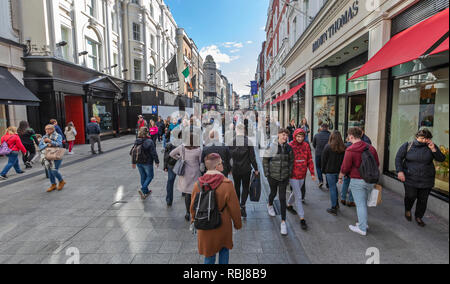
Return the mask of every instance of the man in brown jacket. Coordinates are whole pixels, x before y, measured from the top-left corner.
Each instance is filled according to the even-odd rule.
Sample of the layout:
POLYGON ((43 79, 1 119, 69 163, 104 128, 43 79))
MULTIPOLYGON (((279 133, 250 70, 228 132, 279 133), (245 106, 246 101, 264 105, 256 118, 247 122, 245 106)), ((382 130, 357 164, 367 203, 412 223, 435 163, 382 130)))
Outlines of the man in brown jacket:
POLYGON ((194 203, 196 196, 200 191, 199 185, 209 184, 214 191, 215 188, 217 205, 220 209, 225 208, 221 214, 222 223, 219 228, 212 230, 198 230, 198 244, 199 254, 205 256, 205 264, 215 264, 216 260, 216 254, 219 253, 219 264, 228 264, 229 260, 229 252, 233 247, 233 223, 236 230, 242 229, 240 206, 233 183, 222 174, 223 168, 223 163, 219 154, 214 153, 208 155, 205 159, 205 165, 208 171, 203 176, 199 178, 199 182, 194 185, 190 210, 193 223, 195 216, 194 203))

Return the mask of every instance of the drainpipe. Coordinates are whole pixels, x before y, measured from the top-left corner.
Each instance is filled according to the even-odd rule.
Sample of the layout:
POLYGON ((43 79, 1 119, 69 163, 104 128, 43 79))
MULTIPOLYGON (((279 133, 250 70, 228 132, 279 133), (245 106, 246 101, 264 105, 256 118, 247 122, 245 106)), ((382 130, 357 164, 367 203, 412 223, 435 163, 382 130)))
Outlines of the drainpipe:
MULTIPOLYGON (((106 25, 105 36, 107 43, 107 58, 108 62, 105 67, 109 67, 112 66, 111 61, 111 36, 110 38, 111 28, 109 22, 109 14, 108 5, 106 1, 107 0, 103 0, 103 4, 104 10, 103 8, 104 17, 106 20, 106 25)), ((107 75, 111 75, 111 72, 112 68, 109 68, 109 74, 107 75)))

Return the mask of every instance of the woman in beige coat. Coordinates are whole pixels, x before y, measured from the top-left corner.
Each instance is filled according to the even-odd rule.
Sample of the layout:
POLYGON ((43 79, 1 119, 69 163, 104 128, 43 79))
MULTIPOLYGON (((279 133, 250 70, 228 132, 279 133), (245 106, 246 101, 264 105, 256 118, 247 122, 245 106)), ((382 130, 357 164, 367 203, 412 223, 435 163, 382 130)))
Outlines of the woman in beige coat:
POLYGON ((194 184, 198 179, 201 175, 200 167, 201 161, 201 156, 202 152, 199 146, 188 146, 190 145, 194 145, 194 135, 191 135, 191 143, 184 143, 173 150, 170 155, 173 159, 178 160, 184 157, 185 163, 185 171, 184 176, 179 176, 177 186, 178 190, 183 193, 185 197, 186 213, 185 217, 186 221, 190 221, 190 215, 189 210, 191 202, 191 197, 194 186, 194 184))
POLYGON ((195 217, 195 198, 200 192, 199 186, 206 184, 210 185, 212 189, 215 189, 215 195, 218 208, 221 212, 221 218, 222 222, 219 228, 212 230, 198 230, 198 244, 199 254, 205 256, 205 264, 215 264, 216 254, 219 253, 219 264, 228 264, 229 258, 229 252, 233 247, 233 223, 236 230, 242 229, 240 205, 233 183, 222 174, 223 168, 223 164, 219 154, 214 153, 209 155, 205 159, 205 165, 208 170, 205 175, 199 178, 199 183, 195 183, 192 198, 190 209, 193 222, 195 217))
POLYGON ((69 150, 68 154, 72 155, 73 154, 73 147, 75 143, 77 132, 74 126, 73 122, 69 122, 66 128, 64 133, 66 137, 66 139, 69 144, 69 150))

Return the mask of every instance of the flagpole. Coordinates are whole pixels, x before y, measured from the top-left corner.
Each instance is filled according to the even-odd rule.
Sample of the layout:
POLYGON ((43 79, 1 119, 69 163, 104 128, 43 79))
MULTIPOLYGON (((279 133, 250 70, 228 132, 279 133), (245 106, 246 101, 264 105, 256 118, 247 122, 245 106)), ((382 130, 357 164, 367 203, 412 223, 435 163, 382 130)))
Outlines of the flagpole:
POLYGON ((176 55, 175 53, 171 58, 162 64, 160 68, 155 71, 154 74, 150 74, 146 76, 149 77, 150 75, 150 77, 147 81, 148 84, 151 78, 152 77, 158 73, 161 69, 165 67, 166 64, 172 61, 172 60, 176 55))

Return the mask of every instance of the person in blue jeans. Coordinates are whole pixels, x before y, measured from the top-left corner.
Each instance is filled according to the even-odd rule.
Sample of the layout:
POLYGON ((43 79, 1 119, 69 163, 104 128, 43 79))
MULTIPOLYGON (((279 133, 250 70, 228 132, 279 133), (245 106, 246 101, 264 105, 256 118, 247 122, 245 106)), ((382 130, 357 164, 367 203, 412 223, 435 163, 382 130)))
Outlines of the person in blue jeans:
POLYGON ((165 148, 164 151, 164 171, 168 173, 168 179, 166 189, 167 192, 166 199, 167 206, 170 207, 172 206, 173 200, 174 184, 176 179, 176 175, 173 169, 177 161, 171 157, 170 158, 170 153, 176 148, 172 143, 168 143, 165 148))
POLYGON ((27 151, 22 143, 20 138, 17 132, 17 128, 12 126, 7 128, 5 135, 0 139, 0 145, 6 143, 11 151, 7 156, 8 157, 8 161, 0 175, 0 179, 7 180, 7 174, 13 166, 15 170, 19 175, 24 173, 21 169, 19 165, 19 152, 22 152, 25 157, 27 151))
POLYGON ((368 227, 368 216, 367 201, 375 184, 368 184, 361 176, 359 169, 362 163, 362 154, 367 148, 375 160, 377 165, 379 166, 379 161, 376 149, 372 146, 361 140, 363 132, 359 127, 348 129, 348 140, 353 145, 347 148, 339 177, 339 183, 343 184, 343 177, 349 175, 351 179, 350 184, 350 189, 356 204, 357 210, 358 222, 354 225, 350 225, 349 229, 354 232, 361 235, 366 236, 368 227))
MULTIPOLYGON (((59 172, 62 162, 62 160, 50 160, 44 159, 44 165, 48 172, 51 185, 47 192, 51 192, 55 190, 61 191, 64 187, 66 183, 62 176, 59 172), (59 184, 57 185, 56 179, 58 178, 59 184)), ((43 136, 40 142, 39 146, 39 150, 43 150, 47 148, 63 148, 63 138, 60 134, 56 132, 54 125, 49 124, 45 128, 46 135, 43 136)))
POLYGON ((149 190, 149 186, 152 181, 154 177, 154 170, 153 165, 155 162, 157 169, 159 166, 159 159, 156 151, 156 147, 153 141, 149 136, 149 129, 146 127, 141 127, 138 132, 138 138, 135 142, 135 147, 142 147, 143 152, 145 157, 141 158, 134 165, 134 160, 132 166, 134 168, 138 167, 141 179, 141 189, 137 191, 140 195, 142 200, 145 200, 153 191, 149 190))
POLYGON ((354 199, 352 194, 350 190, 349 191, 350 181, 351 181, 350 177, 344 177, 343 180, 343 182, 341 194, 341 203, 350 207, 354 207, 357 205, 354 203, 354 199))
POLYGON ((315 149, 315 159, 317 175, 319 182, 319 187, 322 188, 323 184, 323 177, 321 161, 322 159, 322 154, 325 147, 328 144, 329 138, 331 134, 328 129, 329 129, 327 124, 322 124, 320 130, 320 132, 314 136, 312 144, 315 149))
POLYGON ((337 217, 337 211, 339 207, 338 196, 338 192, 337 185, 340 171, 344 157, 346 148, 343 140, 341 135, 339 131, 334 131, 331 135, 329 139, 329 143, 325 147, 322 154, 321 167, 322 165, 322 171, 326 176, 330 191, 331 208, 327 209, 327 212, 337 217))
MULTIPOLYGON (((228 264, 229 262, 229 249, 225 248, 224 248, 219 251, 219 264, 228 264)), ((205 259, 204 264, 208 265, 212 265, 216 264, 216 255, 215 255, 211 257, 205 257, 205 259)))

